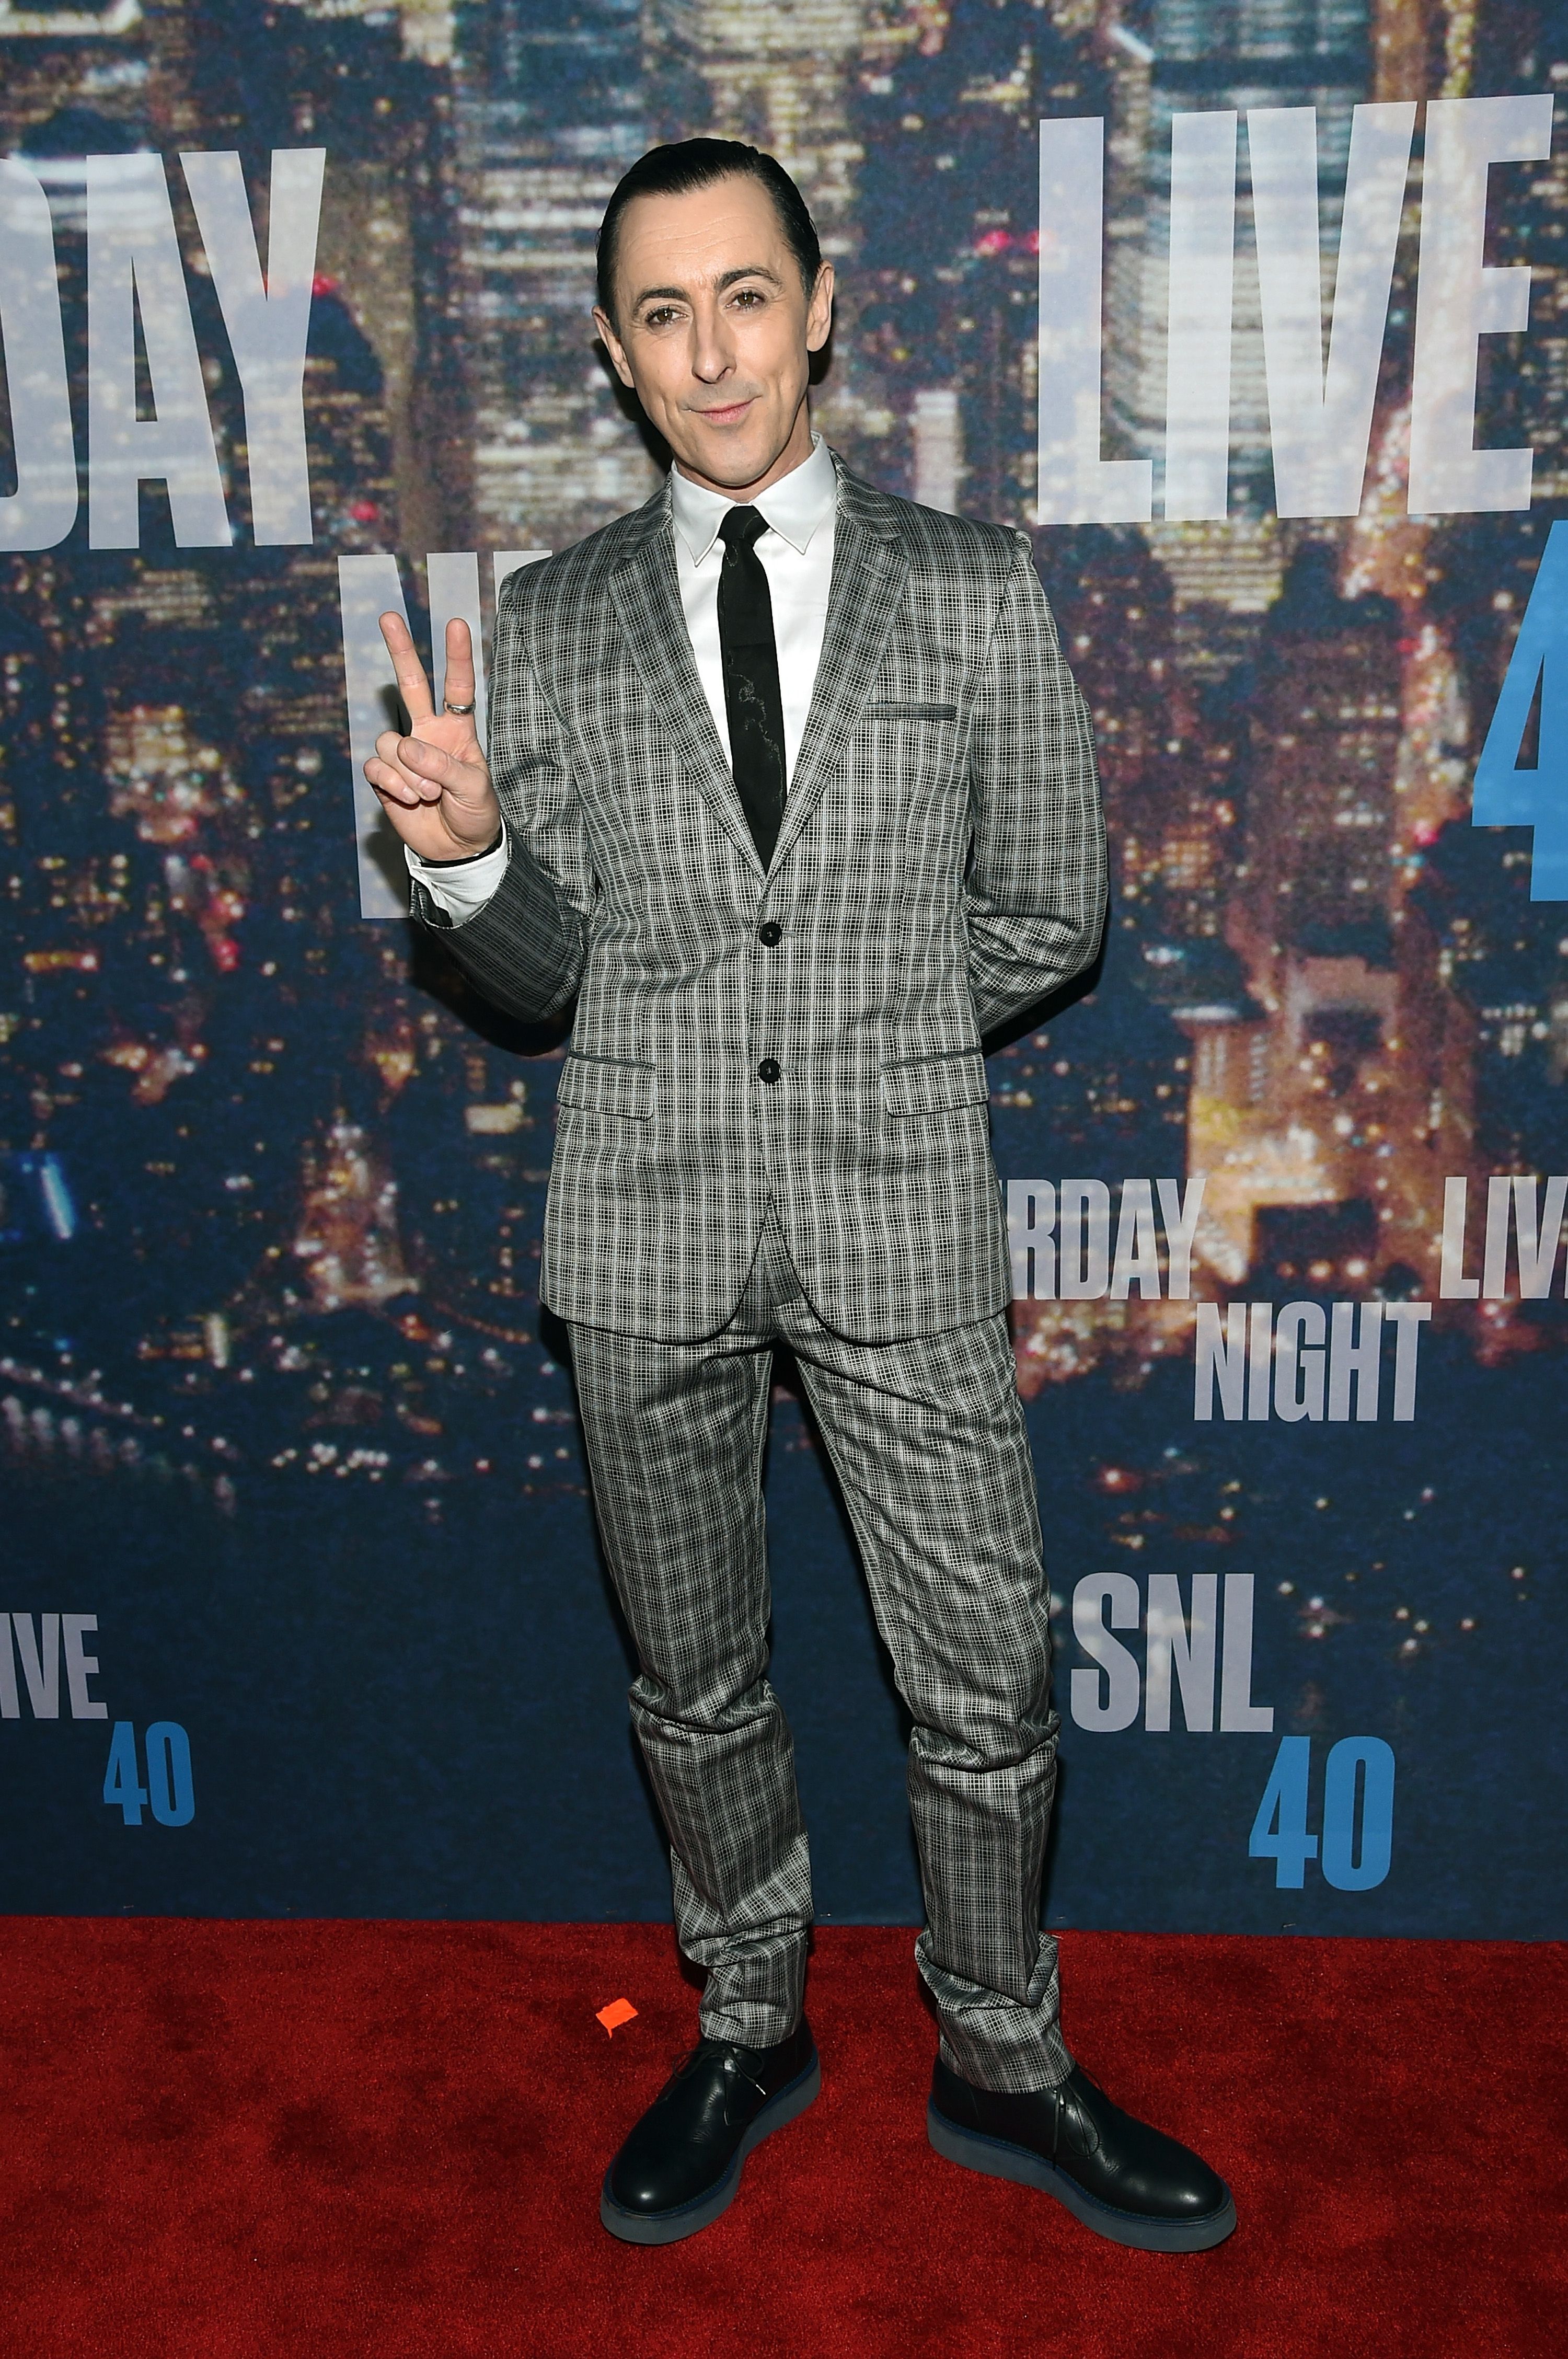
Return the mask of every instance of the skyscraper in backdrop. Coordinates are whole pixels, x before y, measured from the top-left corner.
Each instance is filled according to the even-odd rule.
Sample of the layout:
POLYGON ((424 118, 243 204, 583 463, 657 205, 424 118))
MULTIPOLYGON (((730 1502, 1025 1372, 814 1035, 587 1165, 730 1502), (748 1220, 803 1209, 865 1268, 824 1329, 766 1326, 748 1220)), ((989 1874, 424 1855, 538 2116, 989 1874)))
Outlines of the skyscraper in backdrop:
POLYGON ((594 235, 615 182, 648 143, 642 102, 640 21, 637 0, 585 0, 548 11, 522 0, 468 0, 456 10, 454 61, 459 323, 472 403, 474 531, 480 547, 564 546, 645 499, 658 477, 637 428, 614 396, 592 333, 594 235))

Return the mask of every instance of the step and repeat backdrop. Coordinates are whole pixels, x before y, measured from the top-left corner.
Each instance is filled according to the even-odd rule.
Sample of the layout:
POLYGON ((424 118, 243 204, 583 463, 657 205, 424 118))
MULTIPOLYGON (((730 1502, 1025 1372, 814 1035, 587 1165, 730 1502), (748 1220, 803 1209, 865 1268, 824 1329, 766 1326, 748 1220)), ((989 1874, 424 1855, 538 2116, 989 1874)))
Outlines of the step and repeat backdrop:
MULTIPOLYGON (((499 580, 644 499, 657 466, 592 342, 592 236, 619 172, 654 141, 712 128, 774 149, 806 189, 843 291, 817 422, 857 471, 916 499, 1026 527, 1098 732, 1116 895, 1101 970, 992 1055, 994 1144, 1014 1249, 1015 1329, 1052 1572, 1064 1769, 1047 1904, 1052 1925, 1563 1938, 1564 1221, 1568 1187, 1568 107, 1563 11, 1496 0, 82 0, 0 5, 0 1454, 7 1499, 0 1624, 0 1907, 19 1910, 618 1919, 666 1912, 668 1869, 624 1718, 626 1648, 597 1560, 568 1368, 535 1289, 561 1040, 509 1029, 408 925, 401 869, 355 773, 386 706, 376 613, 401 601, 418 636, 459 613, 487 636, 499 580)), ((899 1711, 817 1443, 780 1365, 769 1457, 778 1682, 793 1720, 824 1917, 915 1919, 899 1711)))

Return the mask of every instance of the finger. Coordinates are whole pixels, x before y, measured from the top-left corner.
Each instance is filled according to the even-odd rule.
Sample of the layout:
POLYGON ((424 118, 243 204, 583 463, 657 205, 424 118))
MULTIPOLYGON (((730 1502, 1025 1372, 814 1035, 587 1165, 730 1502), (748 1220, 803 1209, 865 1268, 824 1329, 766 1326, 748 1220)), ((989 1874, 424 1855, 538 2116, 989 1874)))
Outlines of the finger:
POLYGON ((420 777, 441 780, 444 778, 453 758, 442 749, 422 739, 387 729, 380 733, 376 741, 376 754, 384 763, 420 777))
POLYGON ((379 617, 380 630, 392 660, 399 691, 411 724, 431 716, 434 711, 433 698, 407 624, 400 615, 388 612, 379 617))
POLYGON ((428 740, 389 730, 380 733, 376 742, 376 753, 383 761, 424 778, 434 779, 449 786, 455 791, 473 790, 472 783, 463 775, 472 766, 465 764, 462 756, 428 740))
POLYGON ((365 765, 363 774, 383 804, 393 804, 405 809, 418 807, 418 796, 383 765, 372 759, 365 765))
POLYGON ((421 739, 406 737, 396 740, 392 756, 394 766, 420 787, 422 799, 432 801, 445 793, 454 804, 468 809, 481 809, 493 793, 488 774, 483 764, 471 762, 421 739))
POLYGON ((445 632, 445 672, 443 700, 455 704, 473 704, 475 700, 475 669, 470 629, 466 622, 459 618, 448 620, 445 632))
POLYGON ((400 730, 383 730, 377 736, 375 745, 375 751, 381 759, 397 765, 402 759, 402 748, 415 749, 417 760, 430 757, 438 769, 440 764, 451 758, 445 751, 427 739, 408 734, 400 730))
POLYGON ((365 777, 373 787, 378 781, 391 789, 405 802, 434 802, 441 798, 441 786, 432 778, 421 778, 397 758, 397 751, 403 742, 387 729, 375 743, 375 758, 365 763, 365 777))
POLYGON ((401 768, 420 779, 460 790, 463 783, 463 773, 465 766, 458 758, 441 747, 414 736, 398 736, 385 753, 385 757, 396 762, 401 768))
POLYGON ((395 801, 407 810, 438 803, 441 798, 441 788, 436 784, 409 774, 395 764, 373 759, 365 765, 364 774, 367 781, 384 800, 395 801))
POLYGON ((420 803, 433 803, 441 800, 443 791, 442 783, 424 777, 395 760, 378 760, 365 766, 367 777, 373 768, 382 780, 395 785, 401 791, 420 803))

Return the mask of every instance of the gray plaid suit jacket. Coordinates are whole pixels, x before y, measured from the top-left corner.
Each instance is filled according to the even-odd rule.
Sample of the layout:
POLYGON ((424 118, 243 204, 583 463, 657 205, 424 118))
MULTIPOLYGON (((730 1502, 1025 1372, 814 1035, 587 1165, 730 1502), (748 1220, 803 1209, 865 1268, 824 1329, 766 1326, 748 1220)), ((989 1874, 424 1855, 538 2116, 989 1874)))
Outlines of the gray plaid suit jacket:
MULTIPOLYGON (((990 1149, 981 1036, 1074 974, 1094 956, 1105 914, 1105 846, 1090 720, 1063 659, 1023 535, 922 508, 860 482, 839 463, 834 566, 819 675, 771 867, 761 868, 696 671, 679 593, 668 491, 552 560, 513 573, 501 598, 490 705, 490 758, 513 849, 503 884, 476 915, 441 935, 478 988, 503 1009, 534 1021, 577 1003, 571 1049, 561 1072, 541 1280, 543 1300, 566 1320, 668 1342, 694 1342, 723 1328, 741 1299, 770 1196, 808 1300, 829 1327, 861 1343, 936 1332, 996 1313, 1011 1292, 1005 1224, 990 1149)), ((415 886, 416 914, 441 924, 427 892, 415 886)))

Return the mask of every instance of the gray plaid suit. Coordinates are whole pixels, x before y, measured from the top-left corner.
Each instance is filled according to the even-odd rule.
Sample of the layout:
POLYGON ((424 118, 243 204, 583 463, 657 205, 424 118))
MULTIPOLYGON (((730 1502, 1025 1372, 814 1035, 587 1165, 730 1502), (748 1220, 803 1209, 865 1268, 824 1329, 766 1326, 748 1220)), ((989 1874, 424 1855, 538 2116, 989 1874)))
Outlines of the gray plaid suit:
MULTIPOLYGON (((540 1290, 572 1328, 578 1392, 604 1549, 641 1659, 632 1713, 670 1835, 681 1941, 710 1971, 701 2015, 708 2035, 761 2044, 785 2036, 799 2007, 811 1896, 788 1728, 766 1676, 768 1588, 759 1487, 771 1342, 789 1342, 845 1494, 880 1627, 914 1720, 909 1783, 929 1914, 918 1953, 954 2069, 992 2088, 1040 2087, 1070 2069, 1056 2021, 1055 1946, 1039 1931, 1040 1877, 1055 1769, 1046 1597, 1031 1471, 1005 1324, 1009 1258, 988 1133, 981 1035, 1075 973, 1094 956, 1104 915, 1105 849, 1091 733, 1021 536, 892 499, 839 468, 833 584, 815 692, 771 866, 759 864, 697 675, 680 601, 668 492, 559 557, 512 575, 501 602, 491 704, 491 762, 514 850, 495 897, 443 938, 488 998, 529 1019, 577 1004, 562 1075, 540 1290)), ((416 913, 442 923, 419 884, 416 913)))

